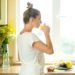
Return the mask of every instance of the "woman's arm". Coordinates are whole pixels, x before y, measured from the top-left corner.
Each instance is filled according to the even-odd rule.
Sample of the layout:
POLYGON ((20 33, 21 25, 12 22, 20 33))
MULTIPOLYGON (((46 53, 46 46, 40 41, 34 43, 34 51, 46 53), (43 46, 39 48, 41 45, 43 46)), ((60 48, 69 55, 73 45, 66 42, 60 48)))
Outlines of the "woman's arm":
POLYGON ((44 42, 38 41, 33 43, 33 47, 41 51, 42 52, 49 54, 52 54, 54 52, 53 49, 53 48, 50 36, 49 35, 50 30, 48 26, 45 26, 44 30, 43 28, 43 31, 45 35, 46 40, 46 44, 42 43, 44 42))

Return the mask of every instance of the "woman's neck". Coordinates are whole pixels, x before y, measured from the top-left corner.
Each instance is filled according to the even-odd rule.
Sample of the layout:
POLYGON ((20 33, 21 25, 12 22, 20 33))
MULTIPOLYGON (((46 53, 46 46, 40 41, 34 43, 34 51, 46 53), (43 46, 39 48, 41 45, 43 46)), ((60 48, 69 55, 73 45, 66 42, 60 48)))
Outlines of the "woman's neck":
POLYGON ((33 27, 31 26, 33 25, 27 24, 24 26, 24 31, 27 32, 31 32, 33 27))
POLYGON ((25 32, 31 32, 33 27, 31 26, 33 25, 27 24, 23 27, 25 28, 19 33, 21 34, 25 32))

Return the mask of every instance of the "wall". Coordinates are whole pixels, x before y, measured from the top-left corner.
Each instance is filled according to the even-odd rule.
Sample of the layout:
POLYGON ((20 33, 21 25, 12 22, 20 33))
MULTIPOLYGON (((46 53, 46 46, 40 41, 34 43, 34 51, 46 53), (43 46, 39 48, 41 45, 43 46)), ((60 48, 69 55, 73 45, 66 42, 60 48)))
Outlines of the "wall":
MULTIPOLYGON (((8 23, 12 20, 16 28, 16 0, 6 0, 8 1, 7 4, 7 21, 8 23)), ((15 52, 16 48, 16 44, 14 43, 16 43, 16 39, 15 39, 12 41, 11 42, 9 45, 9 54, 11 58, 11 60, 15 61, 16 59, 15 60, 16 52, 15 54, 16 50, 15 52)))

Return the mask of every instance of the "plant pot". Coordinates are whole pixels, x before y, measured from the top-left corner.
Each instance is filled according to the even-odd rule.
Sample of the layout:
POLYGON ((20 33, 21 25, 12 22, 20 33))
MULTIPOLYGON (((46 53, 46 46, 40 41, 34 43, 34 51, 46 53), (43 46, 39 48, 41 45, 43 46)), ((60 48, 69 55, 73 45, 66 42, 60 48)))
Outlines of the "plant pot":
POLYGON ((10 66, 9 62, 9 58, 8 53, 4 53, 6 54, 3 54, 3 62, 2 67, 4 68, 8 68, 10 66))
POLYGON ((0 67, 2 67, 3 61, 3 57, 4 56, 0 55, 0 67))
POLYGON ((8 45, 6 45, 7 50, 8 51, 4 53, 3 56, 3 65, 2 63, 3 68, 8 68, 10 66, 9 59, 9 54, 8 45))
POLYGON ((0 67, 2 67, 3 61, 2 49, 0 45, 0 67))

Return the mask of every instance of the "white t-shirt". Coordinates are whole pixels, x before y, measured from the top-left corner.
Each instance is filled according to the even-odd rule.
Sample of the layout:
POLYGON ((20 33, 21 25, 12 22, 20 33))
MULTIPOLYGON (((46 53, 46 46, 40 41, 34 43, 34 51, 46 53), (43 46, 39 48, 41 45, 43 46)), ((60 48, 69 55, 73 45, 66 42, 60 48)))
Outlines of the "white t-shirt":
POLYGON ((44 59, 43 53, 36 49, 32 47, 33 43, 37 41, 40 41, 38 37, 34 34, 31 32, 26 32, 18 36, 17 41, 17 47, 19 54, 20 60, 22 64, 21 68, 20 75, 43 75, 43 71, 44 59))

